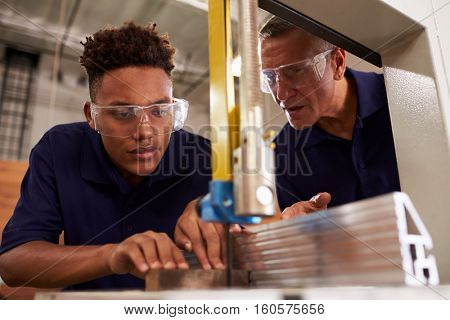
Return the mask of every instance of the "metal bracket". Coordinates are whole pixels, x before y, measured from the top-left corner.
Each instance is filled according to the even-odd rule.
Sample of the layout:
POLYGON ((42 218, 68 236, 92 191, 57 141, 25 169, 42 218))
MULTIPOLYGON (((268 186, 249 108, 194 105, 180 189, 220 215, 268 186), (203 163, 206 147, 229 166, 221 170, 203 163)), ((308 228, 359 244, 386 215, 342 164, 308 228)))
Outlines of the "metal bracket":
POLYGON ((247 224, 257 224, 261 222, 261 217, 242 217, 235 216, 234 211, 233 182, 231 181, 226 181, 214 180, 210 182, 209 187, 210 193, 201 199, 199 205, 199 212, 203 221, 215 221, 224 223, 247 224))

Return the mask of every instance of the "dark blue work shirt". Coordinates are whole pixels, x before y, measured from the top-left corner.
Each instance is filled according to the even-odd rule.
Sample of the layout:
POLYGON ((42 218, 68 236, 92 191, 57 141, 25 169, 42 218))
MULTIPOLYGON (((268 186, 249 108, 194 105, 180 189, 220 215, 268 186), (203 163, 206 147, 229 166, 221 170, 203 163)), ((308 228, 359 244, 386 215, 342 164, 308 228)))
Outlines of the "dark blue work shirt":
POLYGON ((356 85, 357 97, 357 116, 351 141, 340 138, 327 133, 315 125, 307 129, 301 130, 295 130, 288 123, 275 139, 276 147, 276 167, 277 195, 281 210, 299 201, 309 200, 313 196, 320 192, 330 192, 332 199, 329 206, 334 206, 395 191, 400 190, 395 151, 387 99, 383 76, 375 73, 365 73, 348 69, 345 76, 353 78, 356 85))
MULTIPOLYGON (((112 163, 103 146, 100 135, 89 127, 85 122, 57 126, 47 132, 31 152, 29 168, 22 182, 20 198, 13 215, 4 230, 0 250, 0 254, 29 241, 40 240, 57 243, 60 234, 64 230, 64 244, 69 245, 100 245, 110 243, 118 243, 134 234, 147 231, 164 232, 173 237, 174 228, 178 218, 189 201, 207 193, 210 176, 210 142, 199 136, 183 131, 179 131, 172 134, 168 147, 159 165, 154 173, 147 177, 136 187, 132 187, 125 181, 112 163)), ((112 275, 84 283, 71 286, 70 289, 144 288, 144 281, 130 275, 112 275)))

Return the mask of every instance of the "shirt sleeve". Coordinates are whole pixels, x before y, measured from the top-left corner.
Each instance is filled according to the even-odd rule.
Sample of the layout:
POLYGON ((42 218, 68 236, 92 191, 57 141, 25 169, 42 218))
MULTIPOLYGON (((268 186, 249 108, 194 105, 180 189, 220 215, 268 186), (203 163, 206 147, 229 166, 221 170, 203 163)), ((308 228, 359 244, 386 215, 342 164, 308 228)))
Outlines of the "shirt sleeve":
POLYGON ((47 133, 31 152, 29 162, 29 167, 21 184, 20 197, 13 214, 6 226, 3 232, 0 247, 0 254, 27 242, 38 240, 46 241, 54 243, 58 243, 59 236, 63 229, 63 222, 61 216, 58 195, 55 178, 52 151, 49 137, 47 133))

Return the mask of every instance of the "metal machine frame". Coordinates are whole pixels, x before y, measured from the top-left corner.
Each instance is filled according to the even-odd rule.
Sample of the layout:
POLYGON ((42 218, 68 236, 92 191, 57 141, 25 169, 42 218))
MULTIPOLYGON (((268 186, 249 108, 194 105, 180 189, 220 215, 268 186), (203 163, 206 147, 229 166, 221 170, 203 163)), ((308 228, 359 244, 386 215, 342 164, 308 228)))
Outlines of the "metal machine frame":
POLYGON ((383 66, 401 186, 402 191, 408 194, 417 208, 434 241, 433 252, 436 256, 441 282, 450 283, 450 254, 448 253, 450 217, 447 210, 450 206, 450 198, 447 194, 450 189, 450 134, 448 130, 450 123, 450 94, 448 68, 446 73, 446 62, 444 57, 449 58, 450 52, 444 50, 449 39, 448 30, 438 29, 439 22, 445 19, 445 12, 450 13, 449 1, 428 0, 414 1, 414 5, 397 0, 346 0, 336 1, 318 0, 314 1, 302 0, 259 0, 260 7, 289 21, 345 49, 363 59, 374 64, 383 66))

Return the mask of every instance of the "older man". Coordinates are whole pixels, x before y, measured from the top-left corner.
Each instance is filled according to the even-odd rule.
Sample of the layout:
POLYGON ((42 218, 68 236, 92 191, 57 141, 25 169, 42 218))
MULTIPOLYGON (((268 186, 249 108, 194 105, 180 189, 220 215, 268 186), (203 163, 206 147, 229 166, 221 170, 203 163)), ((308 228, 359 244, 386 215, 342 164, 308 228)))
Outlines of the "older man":
POLYGON ((331 206, 338 205, 394 191, 400 190, 392 132, 383 76, 375 73, 363 73, 346 68, 346 51, 310 34, 277 17, 273 17, 263 27, 260 32, 260 41, 263 91, 271 94, 286 116, 289 123, 283 128, 275 140, 276 146, 277 193, 280 207, 283 211, 283 218, 318 210, 331 206))
MULTIPOLYGON (((277 193, 283 219, 305 214, 337 205, 381 194, 400 190, 392 132, 383 76, 373 73, 357 72, 346 67, 346 52, 296 27, 277 17, 272 17, 260 31, 260 49, 262 68, 262 90, 271 94, 289 121, 276 138, 276 171, 277 193)), ((180 218, 175 231, 175 240, 179 246, 188 250, 193 249, 205 267, 221 266, 219 260, 224 251, 222 228, 201 221, 194 209, 195 205, 191 203, 180 218)))

